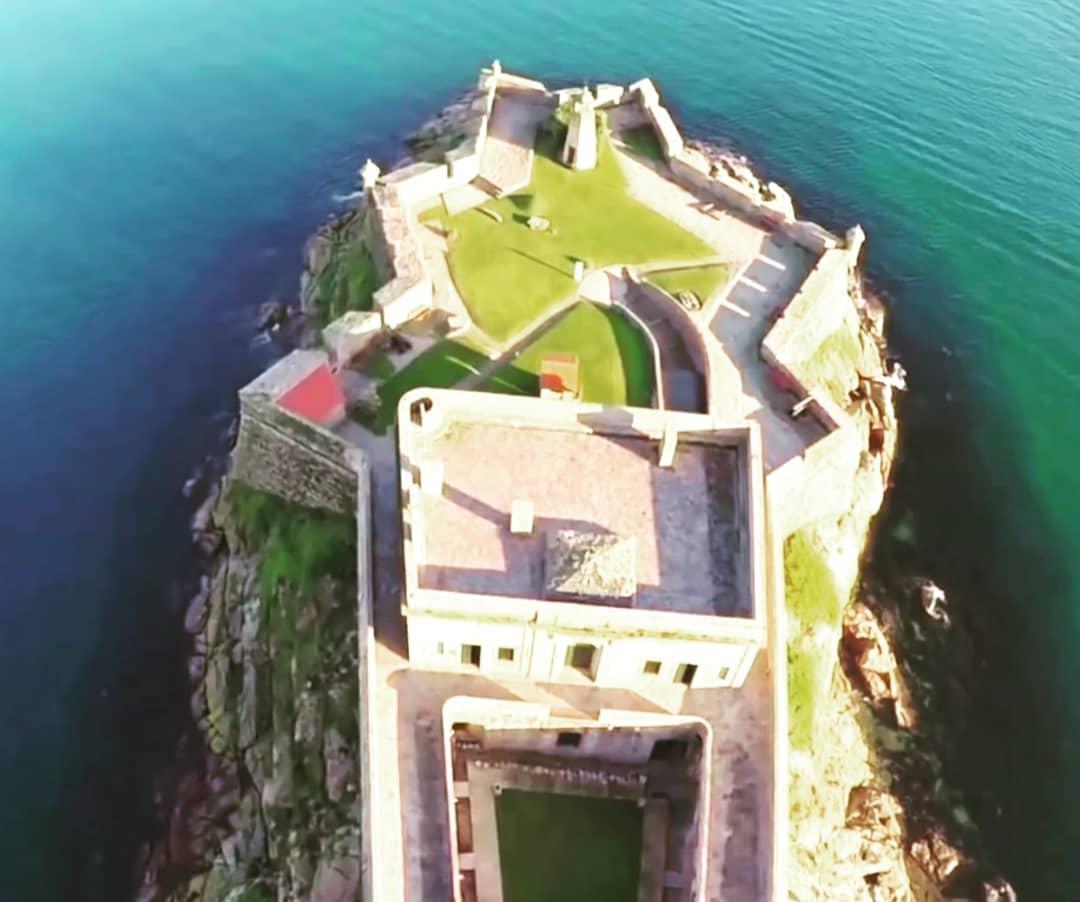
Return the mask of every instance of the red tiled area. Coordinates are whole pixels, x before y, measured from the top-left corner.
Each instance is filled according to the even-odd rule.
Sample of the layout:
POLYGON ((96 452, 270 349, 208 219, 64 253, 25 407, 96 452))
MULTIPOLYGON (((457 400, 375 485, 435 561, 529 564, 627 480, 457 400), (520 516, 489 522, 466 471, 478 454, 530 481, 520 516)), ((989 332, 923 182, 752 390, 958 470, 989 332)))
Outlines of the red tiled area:
POLYGON ((441 496, 422 495, 421 540, 420 585, 424 588, 528 598, 544 598, 546 537, 559 529, 635 538, 637 595, 626 602, 636 607, 702 613, 734 613, 747 607, 745 571, 744 503, 738 490, 740 458, 737 448, 681 441, 673 469, 659 468, 657 441, 555 430, 483 424, 457 424, 419 447, 422 460, 441 460, 445 469, 441 496), (510 534, 510 511, 515 499, 532 502, 536 514, 532 535, 510 534))

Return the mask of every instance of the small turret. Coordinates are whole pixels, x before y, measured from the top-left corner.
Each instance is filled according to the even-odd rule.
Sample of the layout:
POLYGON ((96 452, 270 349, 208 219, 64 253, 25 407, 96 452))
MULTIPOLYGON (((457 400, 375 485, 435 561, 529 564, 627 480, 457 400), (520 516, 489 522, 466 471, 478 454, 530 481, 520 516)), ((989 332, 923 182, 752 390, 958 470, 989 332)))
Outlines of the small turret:
POLYGON ((368 158, 361 168, 360 173, 363 191, 368 195, 374 187, 381 173, 380 167, 369 158, 368 158))

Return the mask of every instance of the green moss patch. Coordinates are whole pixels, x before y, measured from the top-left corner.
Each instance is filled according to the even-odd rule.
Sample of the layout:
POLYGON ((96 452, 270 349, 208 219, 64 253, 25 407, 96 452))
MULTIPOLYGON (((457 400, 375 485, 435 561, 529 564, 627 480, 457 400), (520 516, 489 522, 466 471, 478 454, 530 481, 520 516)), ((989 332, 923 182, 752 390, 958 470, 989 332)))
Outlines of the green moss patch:
POLYGON ((351 579, 355 571, 355 522, 352 517, 306 508, 286 501, 240 482, 232 482, 228 495, 229 514, 246 545, 262 550, 260 581, 264 596, 283 582, 302 593, 309 592, 323 576, 351 579))
POLYGON ((643 812, 634 801, 509 790, 504 790, 495 801, 504 902, 637 902, 642 844, 643 812))
POLYGON ((584 260, 590 268, 619 263, 697 259, 714 253, 707 244, 628 195, 625 179, 605 131, 601 130, 598 167, 591 171, 571 171, 556 161, 562 135, 558 128, 545 130, 538 139, 532 182, 523 192, 484 205, 501 220, 475 209, 450 217, 434 210, 424 221, 437 221, 450 232, 450 263, 454 278, 476 325, 496 340, 505 341, 542 315, 553 304, 577 291, 573 276, 575 260, 584 260), (535 231, 526 224, 530 216, 544 217, 552 224, 548 231, 535 231))
POLYGON ((789 642, 787 653, 788 666, 789 741, 792 747, 806 751, 812 746, 815 729, 816 708, 818 695, 822 690, 824 660, 821 651, 801 638, 789 642))
POLYGON ((810 541, 805 530, 790 535, 784 544, 784 566, 786 602, 789 615, 805 628, 826 624, 837 627, 842 612, 843 602, 837 589, 833 575, 822 551, 810 541))
POLYGON ((809 749, 813 743, 817 702, 836 658, 835 646, 814 642, 811 633, 814 629, 825 626, 834 631, 839 625, 843 607, 843 601, 823 551, 812 542, 805 530, 790 535, 784 545, 784 567, 786 604, 791 624, 791 633, 787 650, 788 666, 789 738, 793 748, 809 749))
POLYGON ((579 361, 582 399, 590 402, 648 407, 651 403, 654 387, 654 363, 651 349, 645 336, 624 316, 616 310, 582 302, 572 308, 511 362, 496 372, 481 388, 490 391, 537 396, 539 392, 539 374, 543 358, 550 353, 568 353, 576 355, 579 361))
POLYGON ((361 241, 354 241, 336 246, 330 261, 317 279, 312 301, 318 323, 321 328, 350 310, 364 311, 372 308, 373 296, 379 285, 373 257, 361 241))
POLYGON ((649 281, 673 296, 681 291, 689 291, 696 295, 703 304, 727 281, 731 270, 728 265, 719 264, 707 266, 667 270, 648 274, 649 281))

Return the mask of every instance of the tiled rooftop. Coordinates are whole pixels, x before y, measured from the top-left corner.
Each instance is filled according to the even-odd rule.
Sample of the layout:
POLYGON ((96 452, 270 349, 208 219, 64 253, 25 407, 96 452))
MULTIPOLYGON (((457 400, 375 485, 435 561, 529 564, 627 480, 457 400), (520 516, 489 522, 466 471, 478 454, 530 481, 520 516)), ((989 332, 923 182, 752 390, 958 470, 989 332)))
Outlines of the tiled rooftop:
POLYGON ((745 455, 736 444, 718 445, 682 439, 672 468, 659 468, 657 440, 479 422, 460 422, 429 438, 418 440, 411 464, 416 468, 437 460, 443 464, 442 492, 419 494, 422 516, 413 525, 424 532, 419 543, 419 588, 535 599, 566 600, 566 595, 550 592, 550 548, 561 530, 631 540, 636 593, 614 592, 606 597, 583 591, 571 600, 626 607, 726 615, 749 614, 747 513, 742 489, 745 455), (514 501, 532 502, 536 517, 531 535, 515 535, 509 530, 514 501))

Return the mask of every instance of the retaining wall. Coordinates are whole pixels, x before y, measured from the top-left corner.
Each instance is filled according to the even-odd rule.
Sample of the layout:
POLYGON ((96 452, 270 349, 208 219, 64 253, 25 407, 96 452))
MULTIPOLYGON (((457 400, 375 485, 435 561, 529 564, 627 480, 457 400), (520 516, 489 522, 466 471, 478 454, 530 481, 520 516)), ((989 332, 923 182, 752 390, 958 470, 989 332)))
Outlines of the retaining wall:
POLYGON ((662 289, 647 281, 647 274, 642 281, 636 283, 636 288, 657 304, 664 306, 668 313, 666 320, 679 334, 695 366, 702 375, 705 385, 706 399, 707 403, 712 377, 710 360, 701 331, 701 326, 696 323, 678 301, 662 289))

